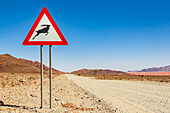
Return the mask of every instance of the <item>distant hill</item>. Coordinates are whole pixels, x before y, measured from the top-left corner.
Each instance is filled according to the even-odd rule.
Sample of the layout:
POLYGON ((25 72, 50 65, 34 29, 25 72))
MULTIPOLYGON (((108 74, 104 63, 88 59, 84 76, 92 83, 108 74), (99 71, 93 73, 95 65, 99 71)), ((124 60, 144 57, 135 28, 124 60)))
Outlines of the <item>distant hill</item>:
MULTIPOLYGON (((18 59, 8 54, 3 54, 5 55, 0 55, 0 72, 6 72, 21 73, 39 73, 40 71, 40 63, 37 61, 34 62, 34 61, 23 59, 20 58, 18 59)), ((52 73, 63 74, 64 72, 59 71, 55 69, 51 70, 54 72, 52 73)), ((48 67, 44 65, 44 72, 47 73, 49 69, 48 67)))
MULTIPOLYGON (((20 58, 18 59, 22 61, 23 61, 33 66, 38 68, 39 70, 41 65, 38 61, 33 61, 20 58)), ((52 67, 52 72, 55 73, 60 74, 64 74, 64 72, 57 70, 53 68, 52 67)), ((49 71, 49 68, 45 65, 43 65, 44 72, 45 71, 49 71)))
MULTIPOLYGON (((102 69, 80 69, 82 70, 78 70, 71 73, 72 74, 74 74, 78 76, 88 77, 92 77, 99 80, 132 80, 136 81, 134 80, 145 81, 149 81, 164 82, 170 82, 170 76, 168 75, 161 75, 160 77, 159 73, 157 74, 154 75, 156 76, 148 76, 151 74, 135 74, 138 72, 134 73, 136 72, 132 73, 128 73, 120 71, 107 70, 106 68, 106 70, 102 69)), ((139 71, 138 73, 140 73, 139 71)))
POLYGON ((116 71, 105 69, 82 69, 80 70, 79 70, 71 72, 71 74, 87 74, 96 75, 94 74, 99 75, 133 75, 125 72, 120 71, 116 71))
POLYGON ((166 66, 160 67, 156 67, 150 68, 140 70, 130 71, 128 72, 170 72, 170 65, 166 66))

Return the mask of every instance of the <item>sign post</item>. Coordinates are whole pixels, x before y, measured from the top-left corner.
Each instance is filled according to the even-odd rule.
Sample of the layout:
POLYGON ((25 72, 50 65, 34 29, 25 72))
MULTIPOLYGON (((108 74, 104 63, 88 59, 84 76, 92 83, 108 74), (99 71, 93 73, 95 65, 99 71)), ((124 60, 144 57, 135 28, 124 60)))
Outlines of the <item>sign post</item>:
POLYGON ((46 7, 43 7, 43 8, 38 17, 34 23, 25 39, 22 44, 25 45, 40 45, 41 49, 41 54, 40 52, 41 60, 41 108, 43 108, 43 45, 49 45, 49 62, 50 66, 49 67, 50 72, 49 79, 50 83, 49 81, 50 89, 49 88, 50 95, 50 108, 52 108, 52 45, 68 45, 68 42, 66 40, 64 36, 57 25, 48 11, 46 7))
POLYGON ((49 90, 50 94, 50 108, 52 108, 52 45, 49 46, 50 48, 49 52, 50 50, 49 54, 50 53, 49 55, 50 61, 50 77, 49 75, 50 81, 50 92, 49 90))
POLYGON ((41 108, 43 108, 43 45, 41 45, 41 108))

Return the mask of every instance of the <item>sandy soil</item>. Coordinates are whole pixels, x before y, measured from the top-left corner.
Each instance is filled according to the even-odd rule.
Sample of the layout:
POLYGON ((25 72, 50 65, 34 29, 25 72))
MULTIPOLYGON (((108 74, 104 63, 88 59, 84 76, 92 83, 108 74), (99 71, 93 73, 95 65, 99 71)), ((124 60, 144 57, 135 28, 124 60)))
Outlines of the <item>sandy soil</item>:
POLYGON ((117 111, 123 112, 134 113, 153 113, 151 112, 158 113, 168 113, 170 110, 170 83, 155 82, 147 81, 135 81, 115 80, 97 80, 93 78, 76 76, 69 74, 68 73, 67 77, 75 82, 76 84, 94 94, 98 97, 108 102, 112 105, 112 108, 117 109, 117 111))
POLYGON ((29 73, 28 75, 24 74, 0 74, 0 79, 2 83, 0 87, 0 101, 4 101, 4 105, 0 107, 0 112, 4 113, 8 112, 17 113, 29 112, 34 113, 34 112, 47 113, 52 113, 50 112, 59 113, 82 113, 80 112, 87 113, 103 113, 105 112, 110 113, 114 113, 115 110, 110 107, 108 103, 85 90, 76 85, 72 80, 68 80, 68 79, 65 75, 61 75, 53 78, 52 92, 52 96, 53 108, 49 110, 49 80, 46 75, 46 77, 44 77, 44 108, 40 110, 40 80, 39 75, 34 74, 35 78, 33 80, 33 78, 29 73), (18 80, 13 81, 14 78, 18 80), (11 82, 5 82, 5 80, 9 81, 11 82), (5 77, 8 76, 10 77, 5 77))

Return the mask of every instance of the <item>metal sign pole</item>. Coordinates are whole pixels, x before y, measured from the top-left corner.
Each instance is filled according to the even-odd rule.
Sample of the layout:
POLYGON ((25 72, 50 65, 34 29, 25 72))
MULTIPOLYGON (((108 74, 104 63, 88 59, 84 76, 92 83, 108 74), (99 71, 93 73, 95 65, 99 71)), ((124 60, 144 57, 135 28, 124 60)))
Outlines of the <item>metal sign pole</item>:
POLYGON ((43 45, 41 45, 41 108, 43 108, 43 45))
POLYGON ((49 49, 50 52, 50 56, 49 54, 50 60, 50 108, 52 108, 52 45, 50 45, 50 51, 49 49))

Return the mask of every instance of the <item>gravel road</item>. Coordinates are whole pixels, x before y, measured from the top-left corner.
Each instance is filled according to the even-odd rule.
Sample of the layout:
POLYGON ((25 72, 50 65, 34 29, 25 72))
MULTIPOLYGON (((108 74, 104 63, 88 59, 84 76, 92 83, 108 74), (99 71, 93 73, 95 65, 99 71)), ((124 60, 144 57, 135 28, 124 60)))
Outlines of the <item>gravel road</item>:
POLYGON ((72 80, 78 85, 84 89, 97 96, 98 97, 103 99, 112 105, 112 107, 117 109, 122 112, 133 113, 170 113, 170 83, 153 82, 147 81, 132 81, 112 80, 96 80, 92 78, 76 76, 71 74, 67 74, 68 79, 72 80))

